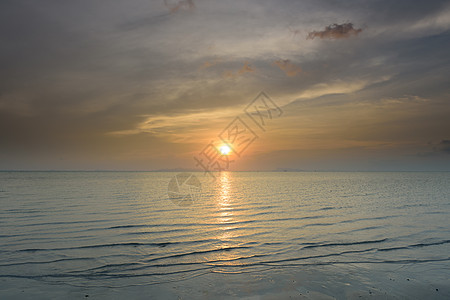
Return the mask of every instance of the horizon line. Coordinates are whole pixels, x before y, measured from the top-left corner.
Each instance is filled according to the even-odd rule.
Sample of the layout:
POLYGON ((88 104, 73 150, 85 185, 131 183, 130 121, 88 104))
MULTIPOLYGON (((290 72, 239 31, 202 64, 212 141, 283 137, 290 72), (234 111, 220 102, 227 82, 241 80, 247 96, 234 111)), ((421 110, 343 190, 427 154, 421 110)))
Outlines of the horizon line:
MULTIPOLYGON (((359 172, 369 172, 373 173, 380 172, 450 172, 450 170, 312 170, 290 169, 272 169, 268 170, 239 170, 209 171, 213 173, 230 172, 275 172, 286 173, 290 172, 292 173, 296 172, 300 173, 303 172, 307 173, 316 172, 340 172, 344 173, 359 172)), ((204 173, 206 172, 201 170, 183 169, 178 169, 144 170, 113 170, 109 169, 83 170, 71 169, 63 170, 51 169, 47 170, 37 169, 36 170, 30 169, 0 169, 0 172, 66 172, 137 172, 151 172, 160 173, 165 172, 169 173, 180 172, 187 172, 204 173)))

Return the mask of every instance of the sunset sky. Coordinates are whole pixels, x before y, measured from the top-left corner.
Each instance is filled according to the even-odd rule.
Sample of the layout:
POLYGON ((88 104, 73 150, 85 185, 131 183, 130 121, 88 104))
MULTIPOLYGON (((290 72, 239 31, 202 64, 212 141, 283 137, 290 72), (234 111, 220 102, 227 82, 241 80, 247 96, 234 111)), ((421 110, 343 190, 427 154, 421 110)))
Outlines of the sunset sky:
POLYGON ((0 4, 0 170, 150 170, 198 167, 193 159, 237 117, 242 118, 258 137, 230 166, 230 170, 266 170, 281 169, 363 171, 400 170, 450 170, 450 3, 446 1, 335 1, 329 0, 233 1, 221 0, 43 1, 3 0, 0 4), (266 92, 283 113, 272 118, 263 132, 243 111, 262 91, 266 92))

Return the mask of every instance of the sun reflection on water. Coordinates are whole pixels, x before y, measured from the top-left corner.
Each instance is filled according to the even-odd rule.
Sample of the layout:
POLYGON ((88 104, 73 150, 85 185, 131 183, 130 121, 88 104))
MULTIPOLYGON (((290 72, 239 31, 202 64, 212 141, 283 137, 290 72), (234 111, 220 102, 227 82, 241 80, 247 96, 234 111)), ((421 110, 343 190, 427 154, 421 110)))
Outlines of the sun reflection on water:
POLYGON ((229 202, 230 200, 230 195, 231 185, 230 187, 231 173, 229 172, 222 172, 220 177, 219 188, 219 199, 218 197, 220 208, 227 207, 231 204, 229 202))
MULTIPOLYGON (((235 230, 238 226, 234 210, 234 206, 232 194, 232 176, 231 172, 222 172, 218 182, 216 204, 217 208, 216 221, 218 225, 216 239, 221 242, 221 247, 223 248, 236 247, 236 240, 235 242, 236 235, 235 230)), ((235 260, 240 257, 237 252, 229 251, 222 251, 217 253, 215 258, 220 261, 219 265, 233 265, 237 263, 235 260)))
POLYGON ((230 237, 229 231, 235 227, 228 225, 234 223, 234 217, 232 205, 231 200, 231 172, 223 172, 220 177, 218 195, 217 201, 218 211, 217 221, 220 226, 220 228, 223 232, 222 233, 221 239, 225 238, 225 239, 230 237))

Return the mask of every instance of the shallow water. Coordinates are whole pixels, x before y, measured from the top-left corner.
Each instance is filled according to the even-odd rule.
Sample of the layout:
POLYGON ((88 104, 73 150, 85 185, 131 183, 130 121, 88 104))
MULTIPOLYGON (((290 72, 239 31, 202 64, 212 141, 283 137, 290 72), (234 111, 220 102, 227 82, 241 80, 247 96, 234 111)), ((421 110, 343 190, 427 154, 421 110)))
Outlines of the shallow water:
POLYGON ((202 191, 191 206, 176 206, 167 196, 168 183, 177 173, 147 172, 0 172, 0 295, 39 298, 68 296, 74 298, 87 295, 99 298, 107 298, 133 294, 134 298, 154 296, 158 298, 264 297, 285 298, 289 296, 311 298, 330 296, 343 299, 371 296, 420 298, 424 297, 440 299, 450 296, 450 173, 372 173, 221 172, 214 183, 201 173, 195 173, 202 183, 202 191))

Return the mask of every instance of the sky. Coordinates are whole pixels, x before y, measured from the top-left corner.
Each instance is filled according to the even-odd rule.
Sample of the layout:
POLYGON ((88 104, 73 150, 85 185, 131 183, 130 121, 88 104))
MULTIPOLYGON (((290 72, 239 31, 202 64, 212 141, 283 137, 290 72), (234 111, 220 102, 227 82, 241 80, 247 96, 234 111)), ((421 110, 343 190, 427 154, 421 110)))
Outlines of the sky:
POLYGON ((373 1, 295 0, 156 0, 106 1, 2 0, 0 4, 0 170, 136 170, 203 169, 208 161, 205 153, 209 145, 220 147, 235 124, 241 121, 251 140, 242 135, 231 144, 234 151, 225 165, 228 170, 278 170, 283 169, 333 171, 450 171, 450 3, 446 1, 377 0, 373 1), (263 102, 268 110, 248 111, 260 107, 263 102))

